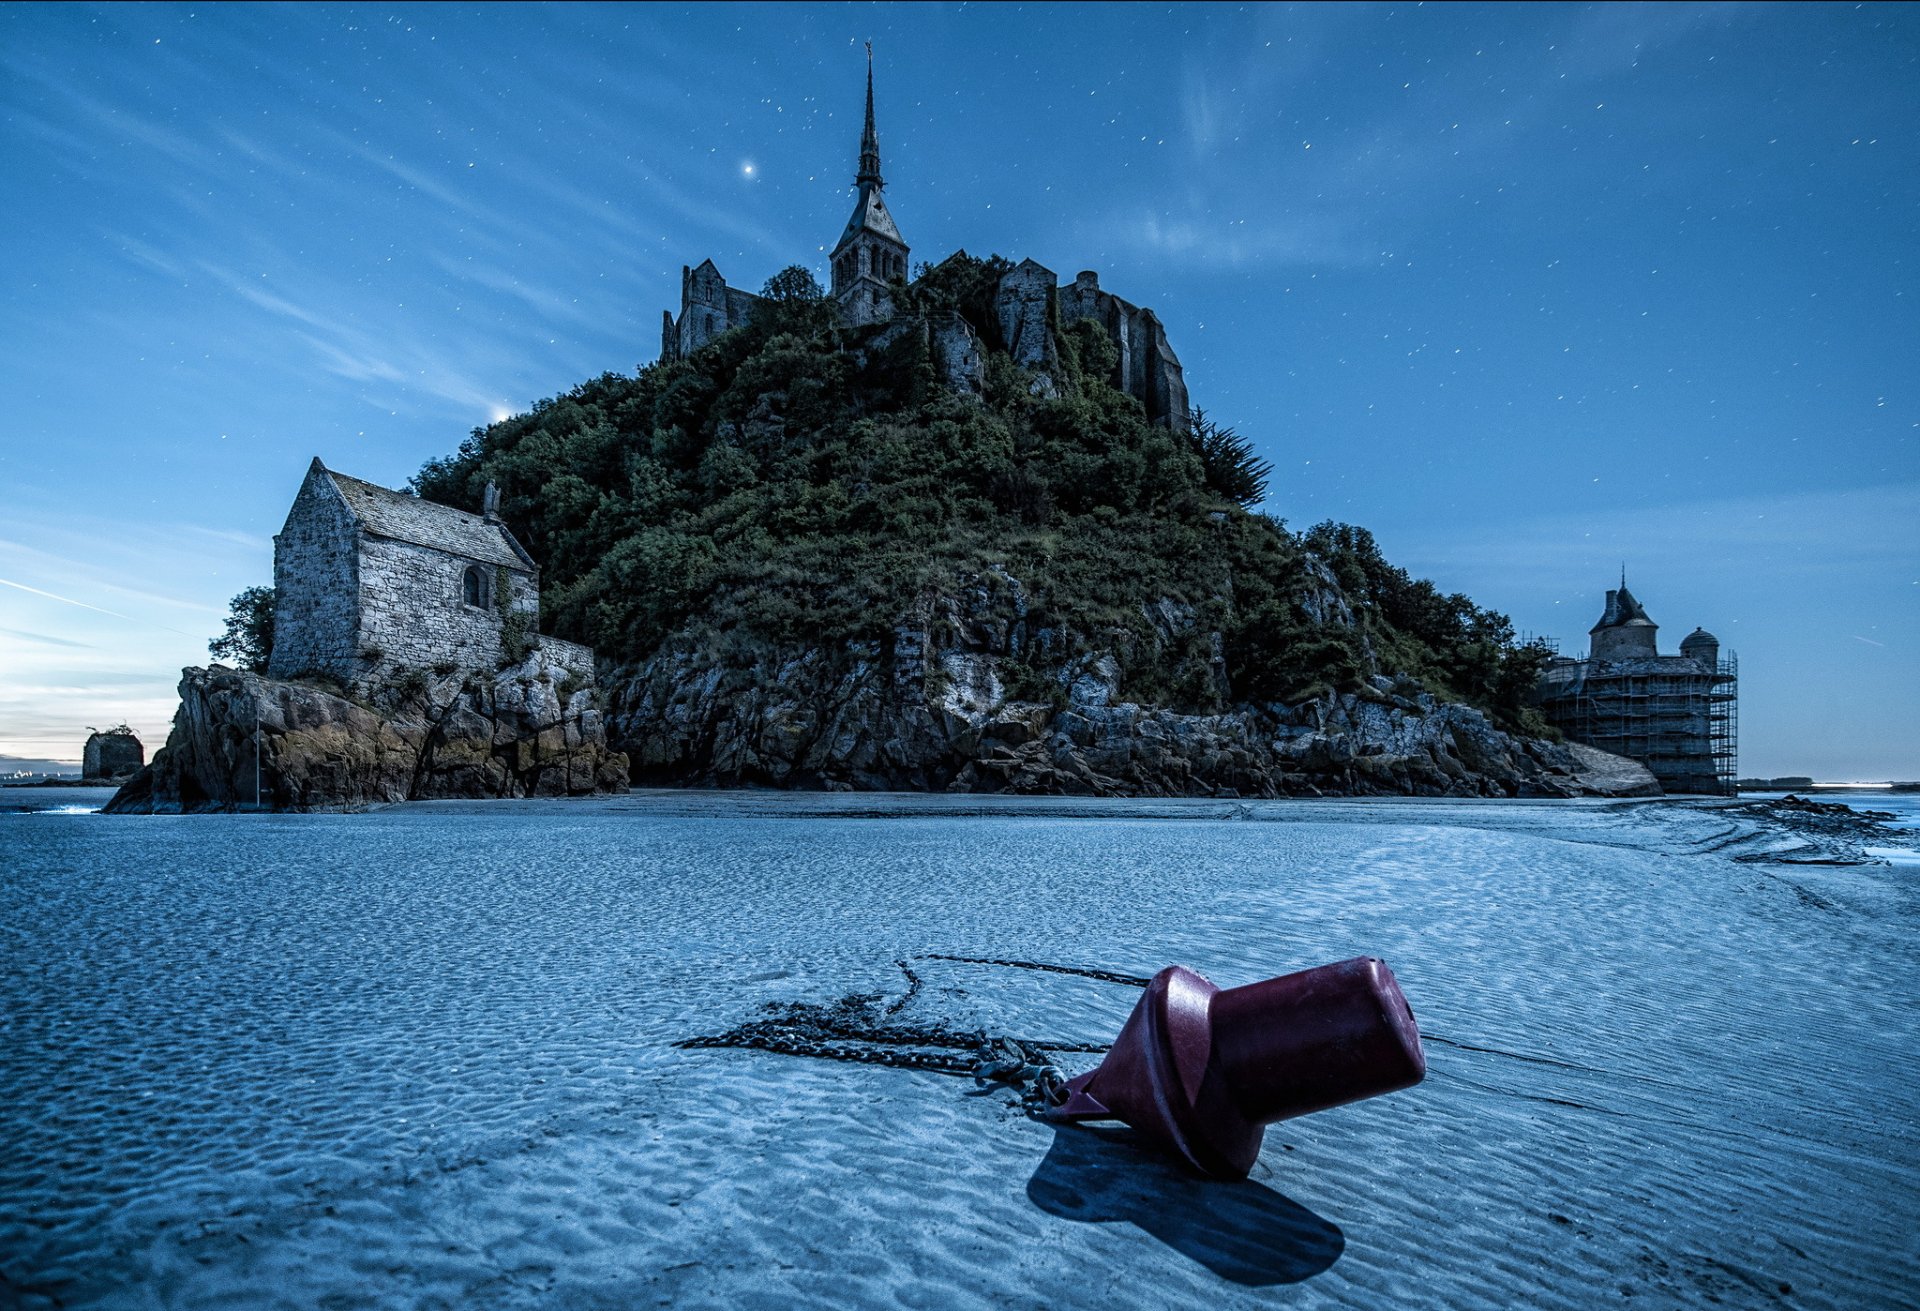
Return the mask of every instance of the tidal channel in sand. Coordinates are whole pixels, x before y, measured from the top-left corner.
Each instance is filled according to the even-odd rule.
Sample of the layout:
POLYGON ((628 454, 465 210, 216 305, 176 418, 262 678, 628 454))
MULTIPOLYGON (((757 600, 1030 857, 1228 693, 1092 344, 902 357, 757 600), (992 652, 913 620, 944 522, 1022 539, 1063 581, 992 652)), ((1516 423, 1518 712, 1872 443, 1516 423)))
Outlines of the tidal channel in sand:
MULTIPOLYGON (((0 1298, 26 1306, 708 1306, 1895 1307, 1920 1297, 1916 965, 1920 904, 1913 867, 1788 865, 1782 836, 1713 806, 1661 803, 1145 802, 643 793, 600 803, 426 803, 358 815, 142 817, 0 814, 0 1298), (1141 974, 1181 961, 1226 986, 1362 953, 1389 960, 1427 1033, 1430 1076, 1418 1089, 1276 1126, 1248 1183, 1190 1181, 1117 1135, 1051 1128, 957 1079, 735 1050, 679 1050, 674 1042, 754 1018, 766 1004, 903 989, 896 959, 933 953, 1033 960, 1141 974)), ((1138 994, 1091 979, 925 961, 906 1018, 1072 1043, 1109 1040, 1138 994)))

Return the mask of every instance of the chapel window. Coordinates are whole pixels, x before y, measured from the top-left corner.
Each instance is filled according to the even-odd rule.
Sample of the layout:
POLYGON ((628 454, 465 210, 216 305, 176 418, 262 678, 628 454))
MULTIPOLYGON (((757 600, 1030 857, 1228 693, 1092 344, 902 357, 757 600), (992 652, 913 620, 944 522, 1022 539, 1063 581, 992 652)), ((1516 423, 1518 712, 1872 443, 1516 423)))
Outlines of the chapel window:
POLYGON ((486 609, 491 603, 491 580, 484 569, 477 565, 472 565, 465 570, 463 578, 463 599, 467 605, 486 609))

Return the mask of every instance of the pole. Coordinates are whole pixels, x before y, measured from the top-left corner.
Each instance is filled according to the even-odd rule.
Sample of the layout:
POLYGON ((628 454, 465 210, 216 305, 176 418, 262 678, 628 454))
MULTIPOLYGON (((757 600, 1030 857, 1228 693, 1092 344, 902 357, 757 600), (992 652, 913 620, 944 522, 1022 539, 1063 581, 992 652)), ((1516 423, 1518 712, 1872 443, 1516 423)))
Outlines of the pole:
POLYGON ((256 721, 255 738, 256 756, 255 799, 256 811, 260 808, 261 802, 261 722, 259 702, 256 698, 256 721))

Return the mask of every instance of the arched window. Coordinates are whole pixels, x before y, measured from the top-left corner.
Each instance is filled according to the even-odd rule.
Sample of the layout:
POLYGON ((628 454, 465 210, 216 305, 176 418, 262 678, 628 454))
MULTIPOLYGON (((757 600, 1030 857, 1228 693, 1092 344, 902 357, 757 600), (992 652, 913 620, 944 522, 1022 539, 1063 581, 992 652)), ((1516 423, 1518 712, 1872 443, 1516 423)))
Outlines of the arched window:
POLYGON ((482 566, 472 565, 465 570, 463 577, 463 599, 467 605, 482 608, 491 606, 491 580, 482 566))

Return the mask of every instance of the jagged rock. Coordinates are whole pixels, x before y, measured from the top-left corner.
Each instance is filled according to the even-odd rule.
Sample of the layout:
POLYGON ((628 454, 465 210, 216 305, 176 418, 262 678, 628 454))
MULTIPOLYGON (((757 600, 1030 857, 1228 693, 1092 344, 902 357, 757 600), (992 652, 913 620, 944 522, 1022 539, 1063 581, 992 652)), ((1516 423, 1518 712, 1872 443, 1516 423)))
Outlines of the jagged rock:
POLYGON ((364 701, 312 682, 273 679, 220 666, 185 669, 180 685, 181 702, 166 747, 107 804, 108 813, 185 812, 253 808, 304 811, 433 798, 559 796, 625 790, 627 759, 608 750, 591 682, 543 649, 490 677, 459 673, 376 692, 364 701))
MULTIPOLYGON (((894 626, 889 641, 764 651, 719 666, 689 632, 647 661, 609 673, 608 736, 632 758, 636 781, 675 784, 1159 796, 1263 796, 1327 794, 1499 796, 1656 795, 1653 777, 1631 760, 1502 732, 1476 708, 1439 701, 1407 680, 1380 676, 1363 693, 1330 694, 1294 705, 1238 705, 1214 714, 1189 714, 1125 701, 1123 653, 1105 640, 1052 628, 1028 633, 1024 587, 1002 567, 947 592, 926 596, 894 626), (1049 671, 1052 699, 1024 699, 1011 690, 1038 668, 1049 671)), ((1192 608, 1171 599, 1149 606, 1147 618, 1162 641, 1185 640, 1195 624, 1192 608)), ((1327 623, 1355 622, 1332 577, 1310 576, 1308 590, 1327 623)))

